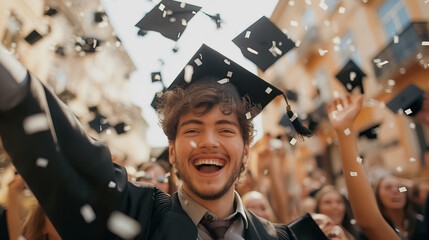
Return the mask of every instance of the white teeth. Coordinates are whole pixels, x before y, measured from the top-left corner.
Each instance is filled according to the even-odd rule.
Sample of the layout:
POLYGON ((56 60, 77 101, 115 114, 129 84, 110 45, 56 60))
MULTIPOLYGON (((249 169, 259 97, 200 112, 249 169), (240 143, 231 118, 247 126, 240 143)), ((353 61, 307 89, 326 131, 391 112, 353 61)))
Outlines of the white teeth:
POLYGON ((224 162, 220 160, 214 159, 200 159, 196 161, 195 165, 198 166, 205 164, 208 165, 214 165, 222 167, 224 166, 224 162))

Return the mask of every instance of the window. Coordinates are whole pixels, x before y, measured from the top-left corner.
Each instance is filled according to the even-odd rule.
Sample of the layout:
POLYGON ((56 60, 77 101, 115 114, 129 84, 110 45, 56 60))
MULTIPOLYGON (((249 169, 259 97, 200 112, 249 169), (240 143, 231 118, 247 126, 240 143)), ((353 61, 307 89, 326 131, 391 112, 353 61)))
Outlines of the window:
POLYGON ((14 13, 11 13, 8 18, 6 23, 4 35, 2 40, 2 44, 9 50, 13 53, 15 52, 16 44, 18 40, 19 34, 22 26, 22 22, 18 20, 18 19, 14 13))
POLYGON ((349 31, 342 36, 341 41, 339 45, 339 50, 340 60, 343 66, 348 60, 348 59, 352 59, 356 64, 361 65, 361 59, 359 53, 356 49, 356 46, 355 46, 353 33, 349 31))
POLYGON ((390 41, 393 37, 393 36, 398 34, 410 23, 410 19, 405 6, 402 0, 388 0, 379 8, 378 13, 380 18, 384 26, 385 31, 390 41))

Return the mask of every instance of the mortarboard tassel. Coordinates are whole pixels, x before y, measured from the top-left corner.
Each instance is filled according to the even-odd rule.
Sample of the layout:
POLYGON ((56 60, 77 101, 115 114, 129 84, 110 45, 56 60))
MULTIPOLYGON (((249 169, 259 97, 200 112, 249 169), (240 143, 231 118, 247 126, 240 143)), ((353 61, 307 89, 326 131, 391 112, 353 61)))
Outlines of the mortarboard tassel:
POLYGON ((286 95, 283 93, 282 93, 286 102, 287 106, 286 105, 287 114, 295 129, 299 136, 304 137, 311 137, 313 134, 313 132, 305 127, 306 126, 303 126, 297 115, 291 110, 291 107, 288 102, 286 95))

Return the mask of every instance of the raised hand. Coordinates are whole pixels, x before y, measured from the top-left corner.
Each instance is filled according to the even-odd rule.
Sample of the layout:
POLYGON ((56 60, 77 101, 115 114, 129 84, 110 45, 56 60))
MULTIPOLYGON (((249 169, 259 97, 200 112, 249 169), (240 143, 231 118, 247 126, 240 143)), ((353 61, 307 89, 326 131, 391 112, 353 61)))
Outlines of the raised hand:
POLYGON ((330 121, 333 127, 338 131, 342 131, 347 128, 352 127, 353 123, 360 111, 362 107, 363 95, 359 95, 353 98, 348 94, 345 99, 339 98, 335 98, 332 103, 329 103, 327 107, 328 112, 330 121))

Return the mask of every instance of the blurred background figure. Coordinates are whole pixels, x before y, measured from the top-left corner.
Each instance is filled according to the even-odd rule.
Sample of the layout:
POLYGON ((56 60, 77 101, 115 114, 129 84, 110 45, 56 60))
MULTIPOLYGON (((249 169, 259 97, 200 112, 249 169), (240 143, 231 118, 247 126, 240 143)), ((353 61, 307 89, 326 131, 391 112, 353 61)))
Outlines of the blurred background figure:
POLYGON ((168 177, 170 176, 169 167, 167 163, 163 161, 157 161, 153 162, 146 162, 140 165, 136 174, 135 173, 136 181, 145 182, 151 183, 160 189, 167 193, 170 193, 169 188, 169 182, 168 177))
POLYGON ((278 222, 278 221, 269 203, 267 198, 261 193, 256 191, 251 191, 249 192, 248 192, 242 196, 242 200, 244 207, 245 207, 250 210, 258 216, 272 222, 278 222))
POLYGON ((418 179, 414 181, 410 191, 411 200, 414 211, 419 214, 423 214, 423 208, 426 201, 428 200, 429 196, 429 179, 418 179))
POLYGON ((354 238, 348 238, 345 233, 344 229, 335 223, 332 219, 327 216, 323 214, 316 214, 318 213, 310 215, 312 216, 312 217, 318 225, 319 227, 328 238, 334 240, 349 240, 354 238))

